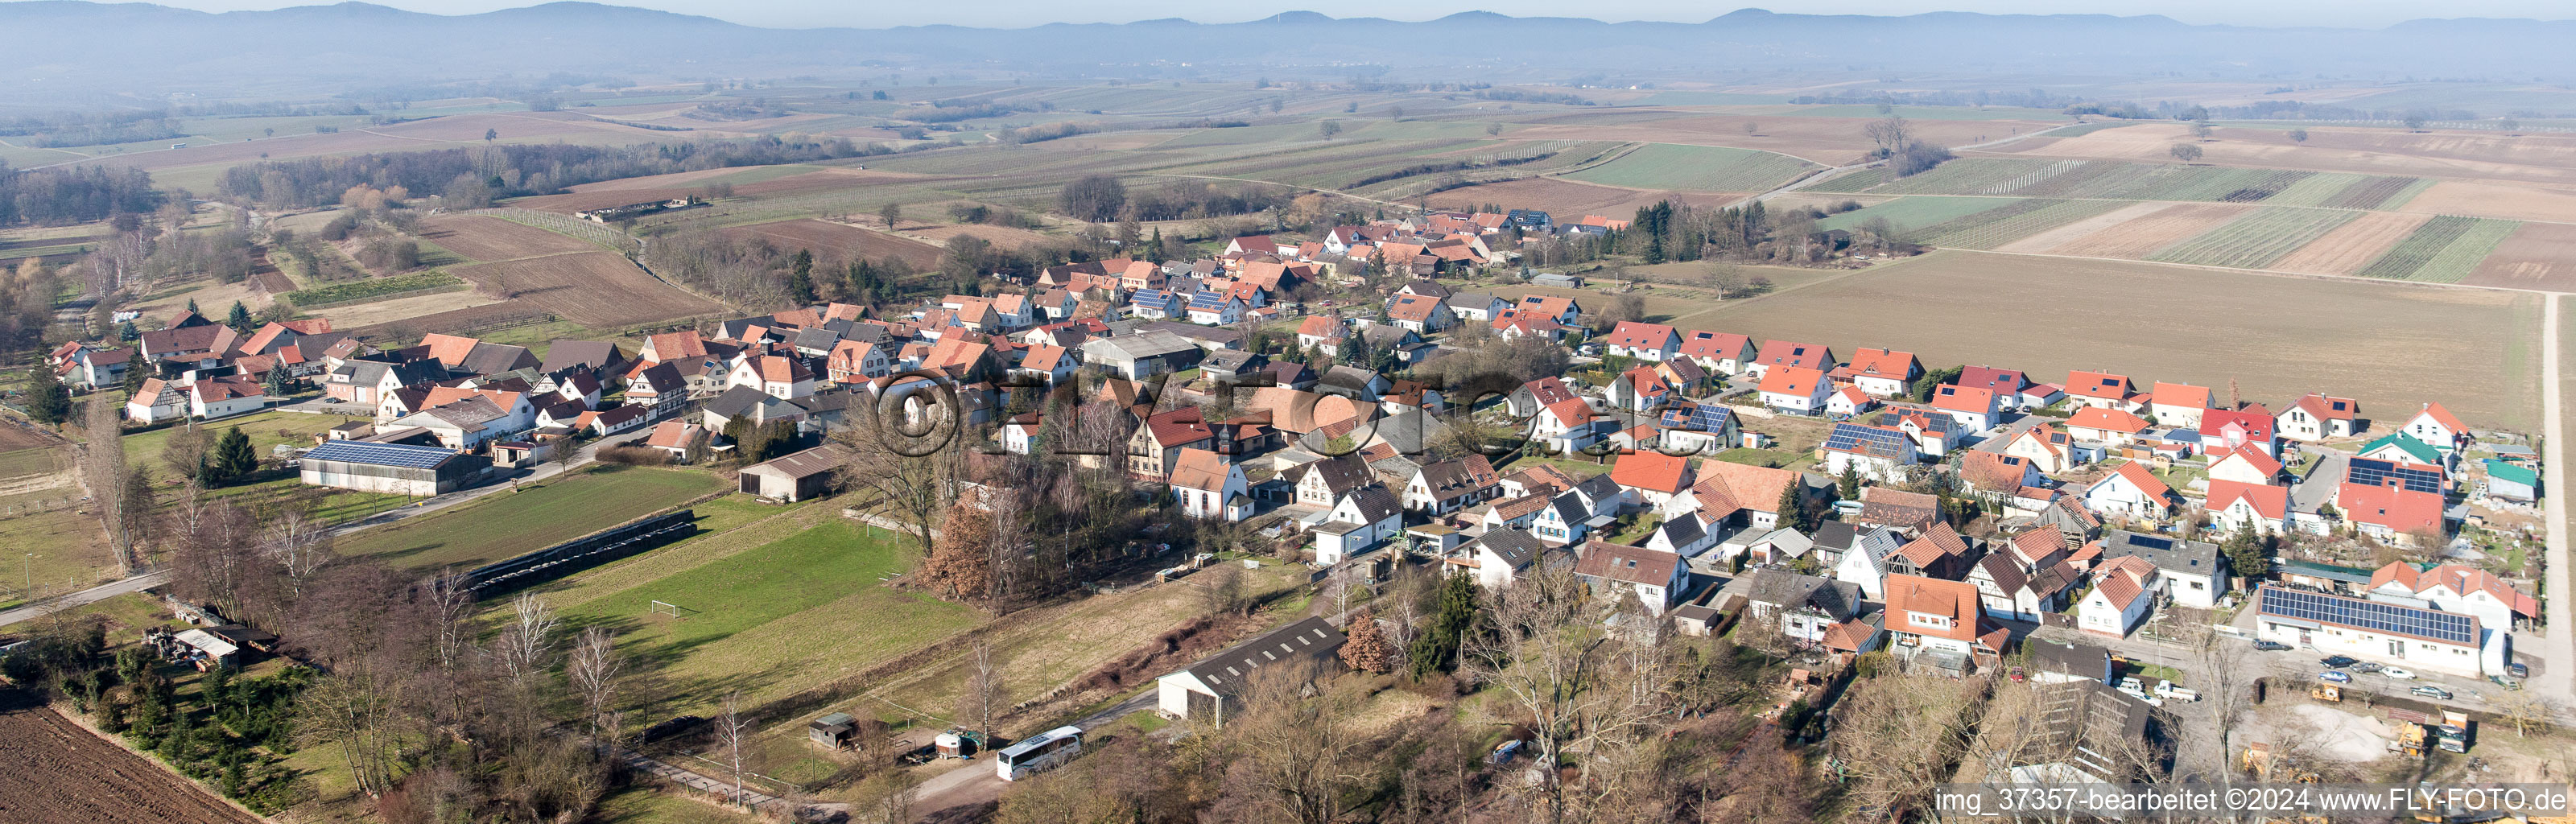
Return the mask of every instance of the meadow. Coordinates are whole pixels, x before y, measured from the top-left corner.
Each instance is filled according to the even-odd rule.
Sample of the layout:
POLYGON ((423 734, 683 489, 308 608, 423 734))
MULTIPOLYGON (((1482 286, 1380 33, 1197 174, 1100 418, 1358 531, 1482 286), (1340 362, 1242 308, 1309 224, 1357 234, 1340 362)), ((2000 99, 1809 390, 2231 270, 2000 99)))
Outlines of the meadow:
POLYGON ((2356 273, 2360 276, 2447 283, 2458 282, 2470 275, 2493 249, 2520 226, 2519 222, 2438 215, 2428 221, 2374 262, 2356 273))
POLYGON ((1759 192, 1778 187, 1819 166, 1796 158, 1770 152, 1708 146, 1696 146, 1650 143, 1608 162, 1566 176, 1582 182, 1642 189, 1670 189, 1711 192, 1759 192))
POLYGON ((523 489, 492 493, 481 499, 363 532, 336 545, 341 554, 375 556, 392 563, 413 568, 469 568, 581 536, 665 509, 725 486, 722 479, 705 472, 631 467, 600 467, 523 489))

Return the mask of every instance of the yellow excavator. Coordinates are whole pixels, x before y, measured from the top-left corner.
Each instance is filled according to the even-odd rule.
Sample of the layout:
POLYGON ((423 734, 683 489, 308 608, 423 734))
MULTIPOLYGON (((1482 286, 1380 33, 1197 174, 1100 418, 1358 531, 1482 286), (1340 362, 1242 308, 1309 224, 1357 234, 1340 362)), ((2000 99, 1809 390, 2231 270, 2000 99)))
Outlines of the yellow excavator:
POLYGON ((2273 751, 2267 742, 2251 742, 2241 757, 2241 768, 2261 781, 2294 781, 2304 783, 2315 783, 2320 780, 2316 773, 2300 769, 2285 760, 2276 764, 2273 751))
POLYGON ((2312 686, 2309 694, 2312 699, 2324 702, 2342 702, 2341 686, 2330 684, 2320 683, 2312 686))

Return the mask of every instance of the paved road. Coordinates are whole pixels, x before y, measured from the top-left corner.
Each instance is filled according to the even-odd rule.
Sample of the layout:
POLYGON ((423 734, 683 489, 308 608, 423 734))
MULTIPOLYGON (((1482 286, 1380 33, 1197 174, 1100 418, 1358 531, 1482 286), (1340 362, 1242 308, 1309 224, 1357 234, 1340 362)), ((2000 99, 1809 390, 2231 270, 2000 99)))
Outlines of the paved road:
MULTIPOLYGON (((998 797, 1005 782, 1000 778, 992 760, 979 755, 926 780, 921 784, 915 803, 916 815, 926 815, 942 810, 990 801, 998 797)), ((1158 696, 1157 690, 1149 689, 1139 694, 1075 721, 1071 725, 1088 732, 1134 713, 1155 707, 1158 696)))
POLYGON ((2546 568, 2552 579, 2544 582, 2547 637, 2529 637, 2529 645, 2541 660, 2540 674, 2526 686, 2540 691, 2565 705, 2576 696, 2576 618, 2571 618, 2571 576, 2576 576, 2576 565, 2571 565, 2568 520, 2564 441, 2566 437, 2561 389, 2559 293, 2550 293, 2546 298, 2541 340, 2545 429, 2544 449, 2545 495, 2547 522, 2546 568))
POLYGON ((75 592, 66 596, 0 613, 0 627, 38 618, 61 609, 80 606, 124 594, 140 591, 166 582, 170 573, 166 571, 156 571, 75 592))

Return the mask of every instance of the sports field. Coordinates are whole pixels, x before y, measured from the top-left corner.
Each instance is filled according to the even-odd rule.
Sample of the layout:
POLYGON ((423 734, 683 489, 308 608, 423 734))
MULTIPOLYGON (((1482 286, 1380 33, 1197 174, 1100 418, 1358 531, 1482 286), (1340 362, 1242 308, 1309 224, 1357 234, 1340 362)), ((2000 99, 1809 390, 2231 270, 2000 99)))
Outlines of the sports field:
POLYGON ((721 477, 698 471, 627 467, 603 467, 518 491, 498 491, 478 500, 368 531, 338 543, 337 550, 348 555, 374 555, 401 566, 468 568, 544 547, 631 520, 724 487, 721 477))
POLYGON ((2529 430, 2538 420, 2537 296, 2470 290, 2390 287, 2382 284, 2240 274, 2153 264, 1998 254, 1950 250, 1872 267, 1845 276, 1672 318, 1675 326, 1826 343, 1841 348, 1883 346, 1916 352, 1928 365, 1981 364, 2025 370, 2042 381, 2075 369, 2113 371, 2140 381, 2163 380, 2224 388, 2233 378, 2246 399, 2276 404, 2310 391, 2336 392, 2362 400, 2365 414, 2388 414, 2438 400, 2475 425, 2529 430), (2184 304, 2140 297, 2193 294, 2227 294, 2230 300, 2184 304), (2424 363, 2446 364, 2442 381, 2421 380, 2424 363), (2049 318, 2043 329, 2031 326, 2034 311, 2049 318))

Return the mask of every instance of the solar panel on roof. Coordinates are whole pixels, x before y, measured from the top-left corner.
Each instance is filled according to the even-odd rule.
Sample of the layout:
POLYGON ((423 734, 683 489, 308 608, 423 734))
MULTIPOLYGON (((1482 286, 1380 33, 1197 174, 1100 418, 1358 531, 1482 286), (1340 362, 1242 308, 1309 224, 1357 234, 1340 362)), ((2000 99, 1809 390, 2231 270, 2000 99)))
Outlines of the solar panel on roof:
POLYGON ((2442 476, 2437 469, 2376 459, 2354 458, 2349 461, 2347 481, 2364 486, 2387 487, 2394 482, 2405 490, 2441 494, 2442 476))
POLYGON ((1901 456, 1906 441, 1902 433, 1847 423, 1837 424, 1824 444, 1826 449, 1862 453, 1883 457, 1901 456))
POLYGON ((1667 409, 1662 415, 1662 424, 1667 428, 1706 432, 1722 432, 1731 414, 1731 409, 1713 404, 1683 404, 1667 409))
POLYGON ((2259 593, 2259 613, 2441 640, 2462 644, 2475 644, 2477 635, 2476 619, 2468 615, 2327 594, 2265 587, 2259 593))
POLYGON ((413 445, 334 440, 308 451, 303 457, 314 460, 324 460, 410 468, 432 468, 459 454, 443 448, 413 445))

